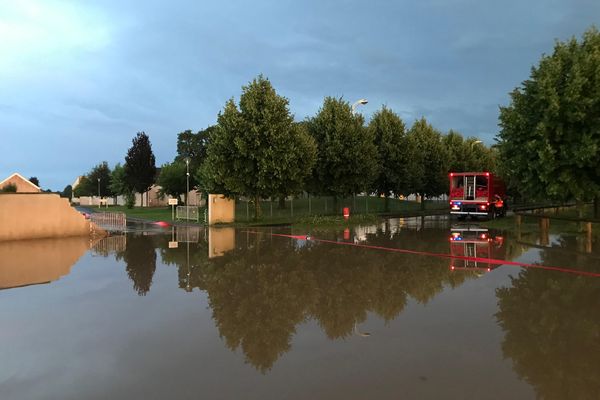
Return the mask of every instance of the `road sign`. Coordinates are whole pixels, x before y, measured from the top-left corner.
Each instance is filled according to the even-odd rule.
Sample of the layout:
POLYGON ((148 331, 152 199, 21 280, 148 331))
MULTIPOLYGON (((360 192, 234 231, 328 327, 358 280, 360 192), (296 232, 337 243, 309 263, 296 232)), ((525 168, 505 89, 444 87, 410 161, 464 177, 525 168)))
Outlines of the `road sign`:
POLYGON ((168 205, 177 205, 178 203, 178 199, 176 198, 171 198, 173 199, 168 199, 168 205))

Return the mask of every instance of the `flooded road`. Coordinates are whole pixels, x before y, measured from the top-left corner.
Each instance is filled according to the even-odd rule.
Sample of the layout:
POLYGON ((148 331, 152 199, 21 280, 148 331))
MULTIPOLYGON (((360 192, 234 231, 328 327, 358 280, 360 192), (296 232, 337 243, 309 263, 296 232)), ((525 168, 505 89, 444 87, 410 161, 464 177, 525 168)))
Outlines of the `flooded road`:
POLYGON ((158 230, 115 236, 93 243, 74 240, 0 243, 0 340, 0 399, 413 399, 599 399, 600 392, 600 244, 575 235, 551 235, 547 238, 482 229, 476 225, 451 225, 445 218, 429 219, 391 219, 379 225, 349 229, 314 230, 285 228, 158 230), (499 265, 489 260, 502 260, 556 267, 552 269, 499 265))

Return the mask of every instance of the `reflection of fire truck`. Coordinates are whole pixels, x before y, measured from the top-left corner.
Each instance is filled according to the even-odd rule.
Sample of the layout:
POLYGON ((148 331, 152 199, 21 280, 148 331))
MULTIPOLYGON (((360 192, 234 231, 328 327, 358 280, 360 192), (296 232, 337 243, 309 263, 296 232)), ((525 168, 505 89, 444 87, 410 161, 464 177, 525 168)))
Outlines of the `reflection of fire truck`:
POLYGON ((451 256, 468 257, 472 259, 451 258, 450 268, 452 271, 459 270, 466 270, 488 272, 498 266, 498 265, 476 259, 503 259, 504 255, 503 241, 503 237, 490 235, 487 229, 474 226, 469 226, 465 227, 455 227, 451 228, 450 244, 450 252, 451 256))
POLYGON ((475 216, 486 216, 493 219, 497 216, 504 216, 506 212, 506 201, 505 186, 502 180, 489 172, 454 172, 450 174, 450 186, 449 197, 451 214, 456 215, 461 219, 468 215, 475 216))

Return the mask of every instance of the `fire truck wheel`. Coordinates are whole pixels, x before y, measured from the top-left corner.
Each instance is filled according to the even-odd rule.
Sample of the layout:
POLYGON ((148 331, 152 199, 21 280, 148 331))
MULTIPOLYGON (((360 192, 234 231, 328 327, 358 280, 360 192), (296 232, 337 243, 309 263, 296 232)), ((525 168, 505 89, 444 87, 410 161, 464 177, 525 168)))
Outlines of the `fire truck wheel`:
POLYGON ((489 211, 488 214, 488 218, 493 220, 494 219, 496 218, 496 211, 495 207, 492 206, 489 211))

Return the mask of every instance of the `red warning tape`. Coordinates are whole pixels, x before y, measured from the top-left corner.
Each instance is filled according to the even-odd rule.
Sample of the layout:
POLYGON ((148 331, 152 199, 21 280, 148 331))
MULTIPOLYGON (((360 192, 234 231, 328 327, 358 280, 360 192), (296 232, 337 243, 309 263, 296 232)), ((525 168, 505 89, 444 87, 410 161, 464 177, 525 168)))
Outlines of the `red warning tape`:
POLYGON ((500 265, 507 265, 528 268, 541 269, 594 277, 600 277, 600 273, 591 272, 558 267, 524 263, 513 261, 487 258, 463 256, 448 254, 404 249, 354 243, 333 241, 333 240, 320 239, 305 235, 292 235, 253 231, 246 231, 247 233, 258 234, 268 234, 272 236, 319 242, 324 243, 349 246, 378 250, 407 254, 410 254, 443 258, 456 259, 500 265))

